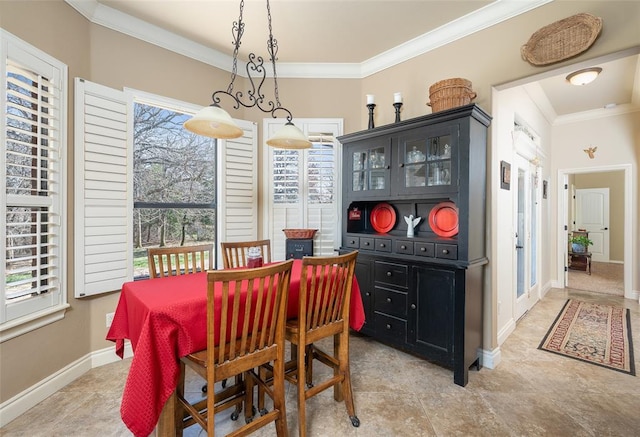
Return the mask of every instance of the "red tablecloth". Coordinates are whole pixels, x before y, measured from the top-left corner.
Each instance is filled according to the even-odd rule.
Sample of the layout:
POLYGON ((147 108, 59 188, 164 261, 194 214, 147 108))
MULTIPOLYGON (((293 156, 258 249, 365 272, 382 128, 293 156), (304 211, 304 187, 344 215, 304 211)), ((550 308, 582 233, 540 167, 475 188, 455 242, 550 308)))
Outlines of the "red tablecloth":
MULTIPOLYGON (((206 322, 207 284, 206 273, 185 275, 124 283, 112 324, 106 338, 116 343, 116 354, 123 356, 125 339, 130 339, 134 354, 125 386, 121 406, 121 416, 127 427, 138 437, 147 436, 152 432, 167 400, 176 388, 179 375, 179 357, 206 348, 206 322)), ((288 301, 288 318, 297 317, 302 260, 295 260, 292 269, 288 301)), ((358 283, 354 278, 350 310, 350 327, 360 331, 365 321, 363 305, 358 283)))

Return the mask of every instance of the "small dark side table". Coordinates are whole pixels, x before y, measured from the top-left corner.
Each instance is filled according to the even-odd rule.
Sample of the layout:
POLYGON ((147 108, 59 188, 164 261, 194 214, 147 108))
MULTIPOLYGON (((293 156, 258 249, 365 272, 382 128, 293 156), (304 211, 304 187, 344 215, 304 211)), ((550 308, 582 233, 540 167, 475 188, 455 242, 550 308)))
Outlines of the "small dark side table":
POLYGON ((591 275, 591 260, 592 256, 591 252, 575 252, 569 251, 568 256, 568 268, 574 270, 586 271, 587 274, 591 275))

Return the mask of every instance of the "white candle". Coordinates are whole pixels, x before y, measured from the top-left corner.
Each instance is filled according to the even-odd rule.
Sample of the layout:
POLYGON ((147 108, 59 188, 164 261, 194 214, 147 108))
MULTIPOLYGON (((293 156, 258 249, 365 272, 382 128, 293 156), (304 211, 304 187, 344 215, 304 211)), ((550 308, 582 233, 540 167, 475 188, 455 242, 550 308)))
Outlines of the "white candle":
POLYGON ((401 92, 398 92, 394 93, 394 103, 403 103, 402 96, 401 92))
POLYGON ((374 95, 368 94, 366 95, 367 99, 367 104, 374 104, 374 95))

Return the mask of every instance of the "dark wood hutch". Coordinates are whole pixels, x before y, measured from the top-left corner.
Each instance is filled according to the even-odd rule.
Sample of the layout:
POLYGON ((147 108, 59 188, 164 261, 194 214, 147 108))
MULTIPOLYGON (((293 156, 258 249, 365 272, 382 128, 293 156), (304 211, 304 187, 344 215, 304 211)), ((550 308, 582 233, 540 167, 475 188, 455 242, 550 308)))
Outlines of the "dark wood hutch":
POLYGON ((484 267, 487 262, 485 240, 486 161, 487 131, 491 117, 476 105, 472 104, 338 137, 343 146, 343 217, 341 253, 359 249, 356 271, 365 307, 366 322, 361 332, 392 346, 453 369, 455 383, 464 386, 468 381, 468 369, 473 365, 480 369, 479 351, 482 347, 484 267), (404 217, 421 217, 412 237, 407 236, 408 225, 404 217), (450 205, 444 228, 436 221, 443 205, 450 205), (451 229, 451 211, 457 211, 457 229, 451 229), (391 223, 382 223, 383 233, 375 231, 382 226, 375 220, 388 221, 391 215, 391 223), (384 216, 376 215, 381 206, 385 209, 384 216))

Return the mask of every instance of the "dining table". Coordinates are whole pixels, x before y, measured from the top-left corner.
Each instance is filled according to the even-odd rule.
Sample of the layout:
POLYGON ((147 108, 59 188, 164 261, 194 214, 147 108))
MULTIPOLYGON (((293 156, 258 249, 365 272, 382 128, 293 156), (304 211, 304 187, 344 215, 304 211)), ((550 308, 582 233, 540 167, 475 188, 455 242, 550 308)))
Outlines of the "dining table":
MULTIPOLYGON (((136 437, 147 437, 155 432, 158 436, 173 435, 174 429, 175 394, 180 372, 179 358, 207 348, 207 272, 132 281, 123 284, 113 320, 105 339, 115 342, 115 352, 122 359, 124 354, 125 340, 130 340, 133 351, 133 356, 123 392, 120 411, 123 422, 136 437)), ((298 315, 298 300, 302 269, 302 260, 295 259, 292 267, 287 306, 287 319, 295 319, 298 315)), ((358 332, 365 323, 365 313, 358 283, 354 275, 350 305, 350 327, 358 332)))

